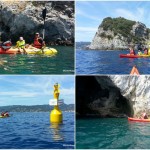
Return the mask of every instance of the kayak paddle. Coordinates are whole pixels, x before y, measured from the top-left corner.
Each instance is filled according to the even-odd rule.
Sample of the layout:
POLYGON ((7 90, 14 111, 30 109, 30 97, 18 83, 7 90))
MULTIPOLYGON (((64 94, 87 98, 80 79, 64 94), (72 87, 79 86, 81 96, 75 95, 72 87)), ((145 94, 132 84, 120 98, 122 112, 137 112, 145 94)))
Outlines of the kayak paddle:
POLYGON ((44 20, 43 33, 43 39, 44 41, 45 33, 45 22, 47 10, 45 6, 45 9, 43 9, 42 14, 43 20, 44 20))

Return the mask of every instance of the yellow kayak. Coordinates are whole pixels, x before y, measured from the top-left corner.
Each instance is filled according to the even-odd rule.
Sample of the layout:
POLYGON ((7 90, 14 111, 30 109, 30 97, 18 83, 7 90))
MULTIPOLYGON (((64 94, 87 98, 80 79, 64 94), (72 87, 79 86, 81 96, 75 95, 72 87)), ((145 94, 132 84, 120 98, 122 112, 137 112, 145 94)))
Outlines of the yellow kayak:
POLYGON ((0 116, 0 118, 6 118, 10 116, 8 116, 0 116))
MULTIPOLYGON (((47 48, 47 47, 42 50, 43 49, 38 49, 33 47, 31 48, 25 48, 25 49, 27 53, 27 54, 38 55, 53 55, 57 54, 57 50, 53 48, 47 48)), ((18 52, 18 48, 9 48, 11 49, 4 51, 4 49, 3 51, 1 47, 0 50, 0 54, 19 54, 23 53, 23 50, 20 51, 22 52, 18 52)))
POLYGON ((53 48, 45 48, 44 50, 38 49, 26 49, 27 54, 32 54, 35 55, 33 54, 40 55, 42 54, 47 55, 53 55, 57 54, 57 50, 53 48))

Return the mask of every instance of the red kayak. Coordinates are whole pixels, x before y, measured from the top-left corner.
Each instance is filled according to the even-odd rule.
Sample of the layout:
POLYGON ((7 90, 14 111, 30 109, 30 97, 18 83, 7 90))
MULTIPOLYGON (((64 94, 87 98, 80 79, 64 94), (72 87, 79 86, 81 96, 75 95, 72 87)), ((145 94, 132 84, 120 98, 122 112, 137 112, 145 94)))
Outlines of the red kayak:
POLYGON ((12 49, 6 50, 6 51, 1 48, 0 49, 0 54, 20 54, 22 53, 18 52, 18 49, 12 49))
POLYGON ((141 55, 137 55, 125 54, 120 54, 119 57, 122 58, 145 58, 150 57, 150 55, 143 55, 145 54, 141 55))
POLYGON ((128 121, 141 122, 150 122, 150 119, 141 119, 128 117, 128 121))

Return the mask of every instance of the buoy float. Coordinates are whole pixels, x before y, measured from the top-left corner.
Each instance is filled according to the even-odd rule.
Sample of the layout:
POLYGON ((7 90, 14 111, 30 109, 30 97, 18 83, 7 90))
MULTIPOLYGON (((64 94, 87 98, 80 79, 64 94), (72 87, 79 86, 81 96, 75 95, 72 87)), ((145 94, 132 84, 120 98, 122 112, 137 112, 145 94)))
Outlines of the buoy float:
POLYGON ((134 67, 133 65, 132 71, 131 69, 130 75, 140 75, 138 70, 135 65, 134 67))
POLYGON ((50 116, 50 122, 53 123, 58 123, 58 124, 63 122, 63 117, 62 112, 59 108, 58 104, 59 94, 60 96, 60 91, 59 90, 60 86, 57 82, 54 86, 54 95, 53 93, 55 104, 54 105, 54 109, 51 111, 50 116))

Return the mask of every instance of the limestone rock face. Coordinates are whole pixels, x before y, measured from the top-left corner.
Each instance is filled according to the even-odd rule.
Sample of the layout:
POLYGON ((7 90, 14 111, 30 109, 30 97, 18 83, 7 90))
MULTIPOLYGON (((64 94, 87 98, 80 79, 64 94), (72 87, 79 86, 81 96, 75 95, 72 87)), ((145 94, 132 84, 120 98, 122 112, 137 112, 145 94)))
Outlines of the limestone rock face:
POLYGON ((96 33, 91 43, 88 48, 90 49, 105 50, 121 50, 128 49, 128 46, 131 44, 135 45, 140 42, 146 43, 149 41, 150 37, 149 29, 143 23, 131 21, 124 18, 113 18, 108 17, 108 19, 106 18, 103 20, 96 33), (122 24, 119 22, 120 20, 125 22, 125 21, 127 22, 125 26, 123 22, 122 24), (105 23, 107 19, 109 23, 109 25, 105 23), (112 25, 115 21, 116 24, 117 25, 112 25), (112 22, 111 24, 109 21, 111 20, 112 22), (117 22, 116 20, 118 19, 118 23, 116 23, 117 22), (128 31, 129 29, 129 33, 128 31))
POLYGON ((112 76, 110 77, 111 79, 115 84, 121 90, 121 94, 129 100, 131 105, 132 105, 134 111, 134 115, 137 116, 137 115, 141 115, 141 113, 145 111, 149 114, 150 114, 150 91, 150 77, 148 76, 142 75, 144 76, 112 76))
POLYGON ((136 22, 133 26, 131 32, 134 36, 136 36, 141 37, 146 39, 147 37, 148 39, 148 35, 149 35, 147 31, 147 29, 145 25, 145 24, 138 22, 136 22))
POLYGON ((115 76, 77 76, 76 97, 76 106, 77 116, 81 116, 86 117, 86 116, 107 117, 113 117, 134 116, 140 116, 142 112, 146 112, 150 115, 150 82, 150 77, 148 76, 123 76, 117 75, 115 76))
POLYGON ((89 49, 96 49, 107 50, 111 49, 109 50, 118 49, 126 49, 128 44, 127 43, 127 38, 124 37, 119 34, 115 36, 114 37, 114 32, 109 30, 108 31, 104 31, 103 28, 99 28, 98 31, 92 41, 90 47, 89 45, 89 49), (108 37, 102 37, 102 34, 104 34, 108 37), (113 38, 108 38, 109 36, 113 38))
POLYGON ((21 3, 16 1, 11 2, 7 1, 4 1, 0 2, 0 7, 3 9, 0 9, 0 29, 2 40, 4 41, 11 38, 13 42, 16 42, 20 36, 23 36, 26 40, 26 42, 33 42, 35 32, 39 32, 42 36, 44 25, 44 23, 42 15, 42 11, 46 6, 47 12, 47 14, 45 22, 45 41, 49 43, 50 42, 60 42, 61 44, 61 41, 68 42, 72 44, 73 44, 74 40, 74 2, 72 1, 49 1, 45 2, 31 1, 33 2, 27 1, 22 1, 21 3))

